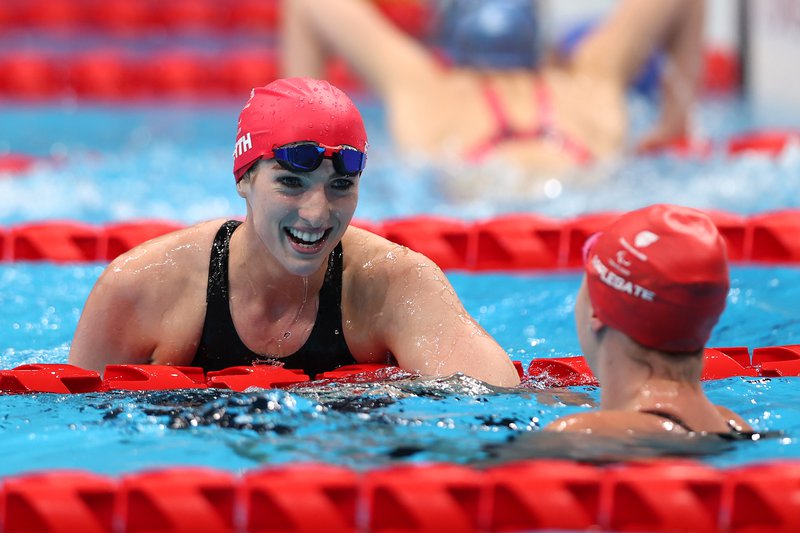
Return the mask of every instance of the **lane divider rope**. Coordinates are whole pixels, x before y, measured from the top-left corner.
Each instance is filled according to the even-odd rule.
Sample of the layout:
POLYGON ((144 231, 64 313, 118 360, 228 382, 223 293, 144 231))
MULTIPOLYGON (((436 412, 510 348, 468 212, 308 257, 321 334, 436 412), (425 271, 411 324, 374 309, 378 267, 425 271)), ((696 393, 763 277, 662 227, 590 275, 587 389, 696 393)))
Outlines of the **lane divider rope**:
POLYGON ((122 475, 118 478, 77 470, 26 474, 7 477, 0 484, 0 519, 6 532, 64 532, 71 531, 128 533, 150 531, 202 532, 384 532, 413 531, 419 533, 555 530, 576 531, 692 531, 696 532, 739 531, 794 532, 800 530, 800 461, 765 462, 741 467, 717 468, 686 460, 655 460, 650 462, 597 466, 557 460, 516 461, 484 469, 441 463, 389 466, 363 472, 332 465, 307 463, 256 469, 242 475, 203 467, 174 467, 122 475))
MULTIPOLYGON (((534 214, 514 214, 473 222, 452 218, 424 215, 380 222, 355 221, 354 225, 360 226, 399 244, 424 254, 445 270, 482 271, 540 271, 577 268, 581 265, 581 248, 586 238, 614 220, 620 213, 603 212, 566 219, 556 219, 534 214)), ((60 263, 100 262, 108 261, 148 240, 186 226, 176 222, 153 220, 139 220, 105 225, 96 225, 75 221, 47 221, 27 223, 0 229, 0 261, 50 261, 60 263)), ((726 240, 730 261, 742 263, 797 265, 800 261, 800 209, 790 209, 747 216, 719 211, 707 211, 726 240)))
MULTIPOLYGON (((102 375, 98 372, 67 364, 50 364, 26 364, 0 371, 0 394, 43 393, 73 394, 128 390, 133 391, 217 388, 244 391, 251 387, 267 389, 293 387, 300 387, 313 381, 365 382, 404 378, 413 376, 395 366, 380 364, 360 364, 346 365, 332 371, 310 376, 301 371, 272 365, 237 366, 205 373, 202 368, 188 366, 107 364, 102 375)), ((747 347, 706 348, 704 352, 703 381, 740 377, 764 378, 800 376, 800 345, 787 345, 756 348, 750 353, 747 347)), ((513 361, 524 387, 538 388, 598 385, 583 356, 572 357, 534 358, 525 370, 521 361, 513 361)))

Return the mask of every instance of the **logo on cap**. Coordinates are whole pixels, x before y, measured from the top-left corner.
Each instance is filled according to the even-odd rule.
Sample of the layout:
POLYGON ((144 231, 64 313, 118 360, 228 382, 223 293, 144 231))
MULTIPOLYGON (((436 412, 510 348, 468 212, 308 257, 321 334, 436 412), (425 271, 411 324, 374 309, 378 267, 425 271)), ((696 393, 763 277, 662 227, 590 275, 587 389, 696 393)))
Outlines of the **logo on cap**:
POLYGON ((610 270, 603 262, 598 255, 594 254, 591 259, 591 263, 599 278, 603 283, 616 290, 646 301, 652 302, 656 296, 655 292, 644 287, 610 270))
POLYGON ((233 153, 234 158, 240 156, 252 148, 251 132, 246 133, 248 134, 242 136, 237 139, 233 153))

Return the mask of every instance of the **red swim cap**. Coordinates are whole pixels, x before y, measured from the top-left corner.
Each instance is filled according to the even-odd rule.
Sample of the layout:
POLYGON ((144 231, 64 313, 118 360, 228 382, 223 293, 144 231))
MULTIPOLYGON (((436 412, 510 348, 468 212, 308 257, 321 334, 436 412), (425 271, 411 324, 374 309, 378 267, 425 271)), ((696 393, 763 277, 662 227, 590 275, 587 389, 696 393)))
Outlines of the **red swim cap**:
POLYGON ((714 223, 702 212, 679 206, 659 204, 625 214, 588 242, 584 260, 589 296, 596 314, 602 322, 624 333, 643 346, 667 352, 696 352, 704 347, 725 306, 729 283, 726 246, 714 223))
POLYGON ((312 141, 330 146, 348 145, 366 153, 367 139, 365 128, 359 111, 347 95, 326 81, 307 78, 290 78, 277 80, 264 87, 254 88, 239 117, 235 148, 233 153, 234 163, 233 170, 237 183, 245 173, 260 157, 273 158, 273 148, 300 141, 312 141))

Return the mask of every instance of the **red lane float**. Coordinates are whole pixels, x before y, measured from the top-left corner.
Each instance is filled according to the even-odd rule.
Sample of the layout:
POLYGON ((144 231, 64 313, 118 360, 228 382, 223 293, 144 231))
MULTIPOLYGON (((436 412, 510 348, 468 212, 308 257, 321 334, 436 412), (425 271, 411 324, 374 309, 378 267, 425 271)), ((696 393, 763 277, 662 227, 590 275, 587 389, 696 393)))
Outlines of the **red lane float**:
POLYGON ((148 533, 158 531, 178 533, 233 533, 239 530, 236 523, 238 498, 238 482, 231 473, 207 468, 175 467, 167 470, 143 472, 125 476, 121 479, 118 497, 119 508, 118 512, 124 524, 126 533, 148 533))
POLYGON ((443 269, 464 269, 473 262, 469 237, 471 224, 454 219, 426 215, 399 220, 391 220, 383 223, 383 233, 386 238, 391 241, 421 253, 432 259, 443 269))
POLYGON ((260 532, 315 532, 328 531, 344 533, 362 531, 358 523, 360 484, 360 476, 353 471, 338 466, 315 464, 294 464, 288 466, 257 470, 246 474, 242 481, 246 523, 245 531, 260 532))
POLYGON ((745 245, 747 238, 747 218, 743 216, 718 210, 703 210, 711 219, 726 242, 729 261, 741 261, 752 256, 745 253, 745 245))
POLYGON ((100 255, 99 259, 109 261, 144 242, 176 230, 186 227, 175 222, 151 220, 138 221, 111 224, 104 227, 103 232, 105 250, 100 255))
POLYGON ((180 97, 203 96, 211 87, 211 83, 215 80, 211 76, 209 66, 214 63, 214 59, 210 57, 206 58, 189 52, 181 51, 170 51, 159 54, 148 61, 142 70, 146 87, 155 95, 180 96, 180 97))
POLYGON ((207 379, 209 386, 219 388, 225 388, 237 391, 243 391, 251 387, 268 388, 280 388, 310 381, 310 377, 298 370, 293 370, 271 365, 258 365, 254 366, 238 366, 216 371, 208 372, 207 379))
POLYGON ((70 83, 76 93, 91 98, 108 99, 118 97, 129 98, 137 94, 140 82, 126 63, 126 59, 115 51, 99 49, 86 52, 73 61, 68 72, 70 83))
MULTIPOLYGON (((534 214, 507 215, 488 220, 471 222, 434 216, 419 216, 373 223, 361 221, 354 224, 424 254, 444 269, 476 271, 529 271, 574 268, 581 266, 583 244, 591 234, 602 229, 616 219, 618 213, 596 213, 563 220, 551 219, 534 214)), ((0 259, 7 260, 74 262, 91 261, 109 261, 140 243, 186 226, 175 222, 142 220, 98 226, 78 222, 62 221, 32 223, 0 229, 0 239, 6 236, 0 259)), ((728 244, 730 260, 766 264, 800 264, 800 209, 764 213, 748 217, 715 210, 706 210, 728 244)))
POLYGON ((758 367, 760 376, 768 377, 800 376, 800 345, 789 345, 785 346, 764 347, 754 349, 752 361, 754 365, 758 367))
POLYGON ((783 532, 800 531, 800 463, 787 461, 764 464, 749 465, 726 471, 727 507, 719 528, 730 531, 779 531, 783 532))
POLYGON ((723 351, 712 348, 705 348, 703 356, 703 369, 701 375, 701 380, 706 380, 723 379, 736 376, 747 377, 755 377, 760 375, 758 369, 748 364, 742 364, 744 361, 742 357, 734 358, 723 351))
POLYGON ((203 369, 198 367, 155 365, 131 365, 113 364, 106 365, 103 378, 104 383, 109 390, 135 390, 194 389, 208 387, 203 369))
POLYGON ((587 363, 583 357, 565 357, 541 359, 533 359, 528 367, 525 382, 532 385, 548 387, 583 386, 596 386, 598 383, 587 363))
POLYGON ((0 392, 13 393, 36 392, 65 393, 82 393, 103 391, 107 389, 99 373, 95 371, 87 370, 69 364, 29 364, 19 366, 13 369, 0 371, 0 392))
POLYGON ((0 78, 0 93, 13 97, 24 98, 49 98, 55 96, 64 90, 65 86, 64 76, 55 59, 33 51, 17 51, 16 53, 0 55, 0 70, 3 74, 0 78))
POLYGON ((554 530, 581 530, 599 529, 601 485, 603 469, 561 460, 544 460, 509 463, 486 470, 489 488, 488 531, 529 531, 545 529, 554 530))
POLYGON ((503 216, 491 220, 478 222, 472 228, 475 249, 474 270, 480 271, 493 270, 512 270, 551 269, 559 267, 562 263, 560 252, 562 248, 562 224, 554 219, 534 215, 520 214, 503 216))
POLYGON ((382 533, 405 531, 418 533, 463 532, 483 532, 481 502, 484 498, 485 480, 482 473, 462 466, 440 464, 421 467, 410 465, 403 465, 367 472, 364 478, 364 494, 369 521, 366 529, 371 532, 382 533))
POLYGON ((100 230, 97 226, 76 222, 54 222, 35 223, 16 226, 9 231, 8 238, 10 249, 8 257, 12 260, 19 261, 32 261, 45 260, 57 262, 81 262, 97 260, 100 256, 99 251, 100 230))
POLYGON ((715 351, 723 353, 738 363, 742 368, 752 366, 752 358, 748 347, 716 347, 714 348, 706 348, 706 353, 715 351))
MULTIPOLYGON (((278 77, 280 69, 275 52, 267 48, 249 46, 224 54, 182 50, 166 50, 156 55, 143 56, 116 49, 102 48, 56 58, 49 58, 38 51, 22 52, 16 55, 0 54, 0 66, 8 75, 0 78, 0 93, 15 97, 40 99, 63 95, 114 100, 126 100, 159 97, 178 97, 202 99, 233 96, 239 97, 255 86, 265 85, 278 77)), ((361 91, 362 85, 348 69, 332 60, 329 66, 332 81, 337 80, 344 90, 361 91)))
POLYGON ((484 470, 463 466, 434 463, 384 467, 361 473, 351 469, 321 464, 298 464, 255 469, 242 476, 211 468, 174 467, 124 475, 119 479, 78 471, 69 471, 11 476, 0 480, 0 518, 6 532, 102 532, 121 531, 230 532, 393 531, 507 532, 541 530, 578 531, 745 531, 796 532, 800 526, 800 461, 777 461, 723 469, 693 461, 665 460, 594 467, 566 461, 538 460, 511 462, 484 470))
POLYGON ((56 471, 50 472, 26 474, 4 479, 0 488, 0 520, 4 532, 72 533, 78 531, 85 533, 109 533, 115 530, 114 524, 116 516, 115 503, 118 498, 117 483, 110 478, 92 473, 79 471, 56 471))
POLYGON ((352 382, 365 382, 381 380, 393 377, 399 375, 410 375, 398 367, 384 364, 368 363, 361 363, 342 366, 334 370, 317 374, 314 380, 330 380, 352 382))
POLYGON ((724 475, 718 470, 700 463, 674 462, 634 465, 624 468, 611 468, 606 471, 606 495, 605 516, 600 516, 603 527, 613 531, 673 531, 714 532, 719 531, 719 519, 722 512, 724 475))
POLYGON ((523 378, 525 374, 525 370, 521 361, 513 360, 512 359, 512 363, 517 373, 521 380, 523 378))
POLYGON ((744 253, 749 260, 770 263, 795 263, 800 261, 800 210, 785 210, 753 216, 747 220, 744 253))

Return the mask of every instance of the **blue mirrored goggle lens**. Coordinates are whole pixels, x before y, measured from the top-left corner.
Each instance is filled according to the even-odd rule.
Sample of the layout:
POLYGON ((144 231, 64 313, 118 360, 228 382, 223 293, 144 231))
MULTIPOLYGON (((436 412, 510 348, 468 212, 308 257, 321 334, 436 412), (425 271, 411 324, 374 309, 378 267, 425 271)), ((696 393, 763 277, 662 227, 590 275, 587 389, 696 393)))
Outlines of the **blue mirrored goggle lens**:
POLYGON ((339 152, 335 153, 333 158, 334 166, 339 173, 350 176, 362 172, 365 167, 366 159, 366 155, 362 152, 352 149, 341 149, 339 152))
POLYGON ((277 148, 273 150, 274 156, 278 163, 292 171, 309 172, 318 168, 322 161, 324 152, 324 148, 310 144, 305 144, 288 147, 277 148))

